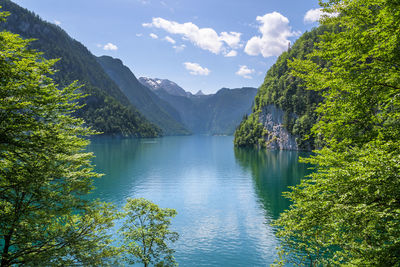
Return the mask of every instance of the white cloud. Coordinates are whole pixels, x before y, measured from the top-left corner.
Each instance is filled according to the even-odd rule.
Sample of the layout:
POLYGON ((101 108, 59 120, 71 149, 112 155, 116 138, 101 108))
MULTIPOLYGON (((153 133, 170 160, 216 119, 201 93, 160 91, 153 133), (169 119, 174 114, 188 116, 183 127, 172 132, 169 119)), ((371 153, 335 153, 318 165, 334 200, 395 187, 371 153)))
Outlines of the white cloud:
POLYGON ((144 35, 141 33, 137 33, 136 36, 138 37, 142 37, 144 35))
POLYGON ((235 74, 244 77, 242 78, 251 79, 253 78, 249 75, 252 74, 256 71, 253 69, 248 68, 246 65, 241 65, 239 69, 235 74))
POLYGON ((114 50, 112 51, 118 50, 118 47, 115 45, 111 43, 106 43, 108 44, 104 45, 103 49, 106 50, 114 50))
POLYGON ((186 69, 190 71, 190 74, 195 75, 202 75, 206 76, 209 75, 210 71, 208 68, 204 68, 202 67, 197 63, 196 63, 187 62, 183 63, 186 69))
POLYGON ((225 54, 225 57, 233 57, 237 56, 237 51, 233 50, 232 49, 229 53, 225 54))
POLYGON ((257 21, 262 24, 259 26, 259 30, 262 36, 255 36, 250 39, 247 43, 244 51, 249 55, 256 56, 260 54, 264 57, 278 56, 287 49, 289 41, 288 39, 289 37, 297 35, 298 33, 292 31, 291 27, 289 25, 289 20, 278 12, 273 12, 267 14, 263 16, 257 16, 257 21))
POLYGON ((240 41, 241 33, 235 32, 226 33, 228 32, 222 32, 220 36, 220 39, 230 46, 232 48, 239 48, 240 46, 240 41))
POLYGON ((158 39, 158 36, 156 34, 152 33, 150 33, 149 36, 154 39, 158 39))
POLYGON ((166 41, 172 44, 175 44, 176 42, 174 39, 168 36, 167 36, 163 39, 166 41))
POLYGON ((174 48, 176 52, 180 52, 184 50, 186 47, 186 45, 182 44, 180 45, 174 45, 173 48, 174 48))
POLYGON ((182 40, 187 40, 191 42, 195 45, 205 50, 207 50, 215 54, 218 54, 227 50, 228 47, 233 48, 240 47, 240 39, 241 33, 233 32, 223 32, 219 35, 214 29, 210 28, 200 28, 192 22, 180 23, 174 21, 170 21, 159 17, 157 18, 153 18, 151 23, 143 23, 142 26, 145 27, 153 27, 162 29, 172 34, 177 34, 182 35, 182 40))
POLYGON ((57 20, 54 20, 54 24, 59 25, 57 26, 61 25, 61 22, 57 20))
POLYGON ((304 23, 312 23, 316 22, 320 20, 322 16, 333 17, 337 16, 339 14, 337 13, 327 13, 322 10, 322 8, 318 8, 316 9, 312 9, 307 11, 304 17, 304 23))

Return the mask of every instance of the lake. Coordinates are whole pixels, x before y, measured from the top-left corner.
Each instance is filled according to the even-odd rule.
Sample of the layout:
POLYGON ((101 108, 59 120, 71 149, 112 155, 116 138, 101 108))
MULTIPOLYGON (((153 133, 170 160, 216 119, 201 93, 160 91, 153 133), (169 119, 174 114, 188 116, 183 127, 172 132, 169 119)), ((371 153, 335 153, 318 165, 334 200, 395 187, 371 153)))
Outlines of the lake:
POLYGON ((302 153, 289 151, 261 151, 250 149, 234 149, 232 136, 184 136, 182 137, 166 137, 154 139, 123 139, 102 137, 92 140, 89 150, 94 152, 96 157, 93 161, 98 171, 106 175, 95 182, 96 189, 93 194, 101 200, 112 202, 119 207, 123 206, 127 198, 145 197, 162 207, 175 208, 179 214, 172 220, 171 228, 180 234, 180 238, 173 246, 176 251, 175 257, 180 266, 269 266, 276 257, 279 241, 274 235, 274 230, 270 225, 271 220, 276 219, 280 212, 288 208, 289 202, 282 197, 282 192, 287 190, 287 186, 296 185, 309 171, 306 165, 297 162, 302 153))

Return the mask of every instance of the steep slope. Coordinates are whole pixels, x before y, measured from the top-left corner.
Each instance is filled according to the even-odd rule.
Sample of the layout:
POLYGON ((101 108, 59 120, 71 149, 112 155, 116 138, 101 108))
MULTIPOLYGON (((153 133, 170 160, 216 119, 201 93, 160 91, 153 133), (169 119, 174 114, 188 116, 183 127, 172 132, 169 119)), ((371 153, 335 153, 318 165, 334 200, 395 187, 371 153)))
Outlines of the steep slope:
POLYGON ((108 75, 119 87, 130 102, 149 120, 161 128, 166 135, 184 135, 190 133, 183 125, 180 121, 180 114, 170 105, 161 99, 154 93, 139 82, 129 68, 124 65, 121 60, 113 58, 109 56, 102 56, 97 58, 97 60, 108 75))
POLYGON ((324 27, 320 27, 304 34, 298 39, 290 50, 281 54, 274 65, 268 71, 263 84, 260 88, 254 102, 253 113, 242 121, 235 133, 235 146, 260 146, 272 149, 303 150, 310 150, 316 147, 316 141, 313 136, 308 137, 312 127, 318 119, 315 109, 323 99, 317 92, 306 90, 302 85, 302 81, 298 78, 292 76, 287 61, 296 58, 303 58, 314 49, 314 44, 323 32, 334 30, 324 27))
POLYGON ((11 13, 6 22, 0 24, 0 29, 19 34, 24 38, 32 38, 37 39, 31 43, 31 48, 44 52, 45 58, 60 58, 61 60, 55 64, 55 68, 59 70, 55 75, 55 79, 61 86, 70 83, 75 80, 86 85, 80 89, 91 96, 83 99, 85 107, 77 112, 77 116, 82 117, 86 123, 94 128, 107 134, 144 137, 156 136, 161 133, 160 129, 150 123, 131 105, 129 101, 114 82, 107 75, 97 61, 95 56, 90 53, 82 44, 72 38, 64 31, 60 27, 42 20, 35 14, 7 0, 0 0, 0 5, 4 11, 8 11, 11 13))
POLYGON ((232 135, 237 127, 240 123, 244 115, 250 114, 252 106, 253 100, 257 92, 257 88, 244 87, 246 88, 234 89, 230 89, 224 88, 220 90, 207 101, 207 105, 204 108, 205 110, 210 109, 210 116, 207 127, 211 134, 225 134, 232 135))

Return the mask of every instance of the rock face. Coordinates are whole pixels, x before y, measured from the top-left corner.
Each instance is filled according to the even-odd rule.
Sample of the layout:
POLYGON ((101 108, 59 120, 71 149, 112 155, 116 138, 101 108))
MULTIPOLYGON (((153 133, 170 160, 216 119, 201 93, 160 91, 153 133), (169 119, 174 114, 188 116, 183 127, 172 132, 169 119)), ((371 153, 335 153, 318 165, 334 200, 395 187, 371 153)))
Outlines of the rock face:
POLYGON ((259 120, 263 125, 268 132, 266 139, 267 148, 274 150, 299 150, 296 142, 296 138, 287 131, 283 125, 283 118, 284 114, 283 110, 274 105, 266 105, 263 109, 259 116, 259 120))

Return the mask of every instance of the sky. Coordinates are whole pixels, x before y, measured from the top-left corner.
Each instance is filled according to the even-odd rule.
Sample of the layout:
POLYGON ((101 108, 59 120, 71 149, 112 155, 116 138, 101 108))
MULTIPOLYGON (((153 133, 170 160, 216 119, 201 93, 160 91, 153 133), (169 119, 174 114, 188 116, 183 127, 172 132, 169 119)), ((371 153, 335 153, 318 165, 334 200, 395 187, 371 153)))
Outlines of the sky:
POLYGON ((34 12, 44 20, 57 24, 71 36, 83 44, 96 56, 107 55, 121 59, 125 65, 129 67, 136 77, 146 77, 168 79, 175 82, 187 91, 194 93, 200 90, 207 94, 214 93, 222 88, 259 87, 262 83, 266 73, 282 52, 287 50, 289 42, 293 43, 303 33, 317 26, 320 13, 317 0, 139 0, 14 0, 14 2, 34 12))

